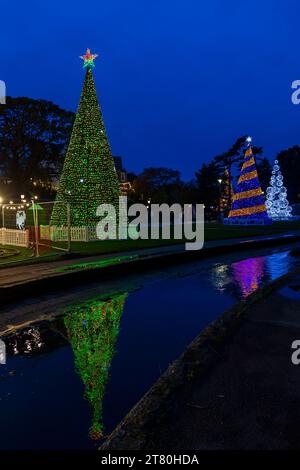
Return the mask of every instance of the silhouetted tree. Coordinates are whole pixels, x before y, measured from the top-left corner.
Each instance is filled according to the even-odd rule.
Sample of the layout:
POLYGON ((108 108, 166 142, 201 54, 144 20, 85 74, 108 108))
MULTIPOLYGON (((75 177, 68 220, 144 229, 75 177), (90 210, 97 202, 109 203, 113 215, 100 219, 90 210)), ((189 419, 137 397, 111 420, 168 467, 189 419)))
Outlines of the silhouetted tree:
POLYGON ((182 184, 180 195, 180 200, 178 201, 182 204, 192 204, 201 203, 200 198, 199 191, 196 180, 192 179, 191 181, 182 184))
POLYGON ((220 185, 218 181, 220 177, 220 170, 218 166, 215 161, 208 164, 204 163, 203 164, 199 171, 196 172, 196 182, 199 194, 199 203, 203 203, 205 206, 205 213, 207 218, 211 218, 217 215, 220 196, 220 185))
POLYGON ((134 180, 133 185, 134 193, 137 200, 146 202, 151 199, 151 203, 166 203, 171 204, 175 202, 180 202, 181 194, 183 186, 183 182, 181 180, 179 171, 168 168, 160 167, 156 168, 154 167, 150 167, 143 170, 143 172, 134 180))
POLYGON ((277 156, 277 160, 279 161, 281 170, 284 180, 284 184, 287 188, 289 201, 291 203, 295 203, 300 202, 300 146, 296 145, 292 147, 281 151, 277 156))
POLYGON ((270 184, 270 180, 272 172, 272 167, 269 161, 266 157, 263 157, 257 164, 257 170, 261 187, 264 192, 265 192, 267 188, 270 184))
POLYGON ((7 97, 6 105, 0 106, 0 168, 3 174, 12 181, 11 186, 13 191, 17 194, 34 190, 34 183, 40 182, 47 183, 53 174, 59 174, 74 118, 74 114, 63 109, 49 101, 26 98, 15 98, 7 97))

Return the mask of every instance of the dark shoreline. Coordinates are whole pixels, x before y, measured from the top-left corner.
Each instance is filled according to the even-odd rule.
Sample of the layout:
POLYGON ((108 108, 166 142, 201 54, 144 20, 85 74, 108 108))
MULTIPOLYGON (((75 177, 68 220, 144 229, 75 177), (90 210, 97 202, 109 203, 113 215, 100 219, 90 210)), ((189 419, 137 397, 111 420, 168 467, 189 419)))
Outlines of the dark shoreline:
MULTIPOLYGON (((247 408, 247 403, 238 403, 239 394, 236 401, 229 404, 228 424, 214 415, 223 414, 210 403, 212 389, 216 393, 221 390, 210 387, 210 393, 204 393, 207 382, 218 368, 227 372, 232 370, 233 376, 239 373, 225 365, 230 353, 230 348, 235 342, 235 353, 248 348, 250 357, 245 361, 245 367, 263 370, 268 386, 262 389, 245 373, 244 379, 249 381, 249 390, 254 396, 258 407, 262 399, 259 394, 270 388, 268 381, 277 380, 281 382, 281 374, 285 374, 285 369, 281 369, 284 351, 280 351, 280 364, 274 366, 273 374, 268 378, 269 369, 264 370, 263 361, 266 356, 266 362, 275 350, 279 349, 278 338, 272 329, 278 328, 278 313, 276 319, 276 305, 283 309, 286 298, 282 302, 281 307, 278 299, 277 290, 292 283, 300 285, 299 271, 289 273, 253 293, 245 300, 238 303, 224 313, 197 336, 178 359, 174 361, 150 389, 132 409, 101 446, 99 450, 162 450, 166 448, 198 450, 237 449, 237 444, 241 439, 233 434, 231 444, 222 435, 227 432, 227 427, 239 420, 238 410, 242 407, 247 408), (264 334, 268 337, 275 335, 272 345, 257 362, 257 352, 251 356, 251 349, 261 348, 260 341, 264 334), (200 404, 187 403, 187 398, 195 397, 192 391, 194 385, 197 391, 196 397, 200 400, 200 404), (251 334, 242 336, 243 340, 237 339, 244 327, 251 334), (176 431, 177 419, 182 419, 183 427, 176 431), (198 439, 200 443, 196 448, 189 442, 198 439), (193 423, 200 419, 198 427, 193 423), (198 431, 200 438, 194 438, 198 431), (212 414, 207 422, 207 415, 212 414), (261 318, 265 311, 265 319, 261 318), (212 436, 216 436, 215 444, 212 436), (260 312, 257 318, 256 310, 260 312), (189 421, 186 417, 190 413, 189 421)), ((291 379, 295 381, 300 389, 300 375, 295 366, 291 365, 290 356, 290 344, 288 339, 286 347, 287 365, 291 379)), ((300 324, 290 326, 291 318, 279 318, 286 321, 283 337, 294 335, 297 340, 300 324)), ((272 432, 276 415, 267 416, 269 409, 264 418, 264 410, 255 418, 264 421, 262 428, 269 422, 270 429, 265 430, 266 436, 272 432)), ((250 435, 249 447, 244 443, 246 449, 270 449, 275 439, 267 438, 265 446, 258 447, 255 437, 251 440, 251 431, 247 430, 250 435)), ((294 441, 292 436, 294 427, 297 422, 297 414, 295 409, 295 422, 291 423, 285 437, 289 443, 286 447, 283 438, 280 448, 290 448, 294 441)), ((277 409, 278 392, 275 388, 271 393, 271 408, 277 409), (272 404, 272 392, 274 397, 272 404)), ((243 370, 242 360, 237 355, 233 363, 237 369, 243 370)), ((242 389, 241 396, 246 393, 239 379, 235 377, 235 384, 242 389)), ((278 439, 280 444, 280 433, 285 432, 284 426, 278 429, 278 439)), ((296 306, 291 302, 292 308, 300 309, 300 298, 296 306)), ((230 376, 226 375, 225 383, 230 382, 230 376)), ((253 409, 249 405, 249 420, 253 409)), ((290 393, 283 386, 283 393, 290 393)), ((243 423, 239 423, 242 432, 243 423)), ((245 353, 241 351, 241 358, 245 353)), ((280 412, 284 414, 284 407, 280 412)), ((245 429, 249 425, 245 422, 245 429)))

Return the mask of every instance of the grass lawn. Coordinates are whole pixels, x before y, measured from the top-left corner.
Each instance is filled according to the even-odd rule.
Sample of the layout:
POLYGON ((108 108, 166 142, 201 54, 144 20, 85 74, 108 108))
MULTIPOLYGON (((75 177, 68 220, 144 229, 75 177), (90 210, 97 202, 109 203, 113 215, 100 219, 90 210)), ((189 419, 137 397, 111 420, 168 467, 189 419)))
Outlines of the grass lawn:
MULTIPOLYGON (((147 240, 116 240, 85 242, 71 242, 71 252, 85 256, 102 254, 117 253, 127 251, 173 245, 185 242, 185 240, 147 240)), ((269 226, 225 226, 219 223, 210 223, 205 225, 205 241, 212 241, 235 238, 251 237, 261 235, 269 235, 278 233, 282 233, 293 230, 300 230, 300 221, 294 222, 279 222, 269 226)), ((29 264, 37 262, 50 261, 58 260, 64 258, 65 252, 53 248, 50 252, 41 248, 41 254, 44 255, 39 258, 32 257, 32 250, 28 248, 8 246, 4 246, 0 245, 0 267, 9 266, 20 263, 29 264), (3 256, 1 256, 1 250, 3 250, 3 256), (10 252, 11 256, 5 256, 10 252)), ((61 242, 54 245, 62 248, 66 248, 66 243, 61 242)))
POLYGON ((25 260, 31 258, 32 254, 32 250, 28 248, 11 246, 5 245, 0 245, 0 265, 2 264, 11 263, 17 261, 25 260))
MULTIPOLYGON (((211 241, 235 238, 239 238, 262 235, 268 235, 286 232, 292 230, 300 230, 300 221, 292 222, 291 223, 283 222, 274 223, 270 226, 225 226, 219 223, 205 224, 205 241, 211 241)), ((114 253, 118 252, 157 247, 162 246, 166 246, 185 242, 185 240, 147 240, 115 240, 87 242, 71 242, 71 251, 85 255, 114 253)))
POLYGON ((227 226, 218 223, 208 224, 205 225, 205 241, 219 240, 231 238, 239 238, 253 236, 265 235, 269 235, 278 233, 282 233, 294 230, 300 230, 300 221, 296 221, 292 222, 276 222, 271 225, 263 226, 227 226))

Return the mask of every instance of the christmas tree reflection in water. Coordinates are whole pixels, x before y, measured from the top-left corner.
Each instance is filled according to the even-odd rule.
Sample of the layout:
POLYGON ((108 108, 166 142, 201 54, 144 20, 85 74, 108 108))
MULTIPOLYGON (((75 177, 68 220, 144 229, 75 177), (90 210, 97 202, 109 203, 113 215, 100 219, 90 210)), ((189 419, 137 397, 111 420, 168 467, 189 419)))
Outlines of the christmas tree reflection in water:
POLYGON ((233 277, 240 286, 243 298, 247 297, 256 290, 260 286, 264 273, 264 269, 265 261, 264 257, 259 257, 257 258, 249 258, 232 264, 233 277))
POLYGON ((75 358, 75 367, 83 382, 85 387, 85 397, 91 404, 93 416, 89 436, 94 439, 100 439, 103 433, 102 414, 102 404, 109 375, 109 370, 115 351, 115 345, 119 330, 119 326, 127 294, 115 296, 110 301, 91 300, 76 306, 67 312, 64 321, 75 358))

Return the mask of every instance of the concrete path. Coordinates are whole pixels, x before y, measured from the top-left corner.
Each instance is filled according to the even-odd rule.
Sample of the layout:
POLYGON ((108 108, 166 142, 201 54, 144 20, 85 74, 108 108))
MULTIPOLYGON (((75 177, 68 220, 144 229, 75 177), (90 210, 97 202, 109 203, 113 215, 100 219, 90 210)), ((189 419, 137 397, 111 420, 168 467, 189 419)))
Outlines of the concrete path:
MULTIPOLYGON (((181 244, 176 246, 156 248, 125 252, 83 257, 58 261, 42 262, 11 267, 7 267, 0 269, 0 287, 8 287, 19 284, 38 279, 48 278, 61 275, 59 269, 76 264, 77 265, 91 263, 103 260, 115 259, 119 257, 121 259, 130 256, 137 256, 141 257, 172 253, 184 250, 181 244)), ((77 270, 81 270, 79 266, 77 270)))

